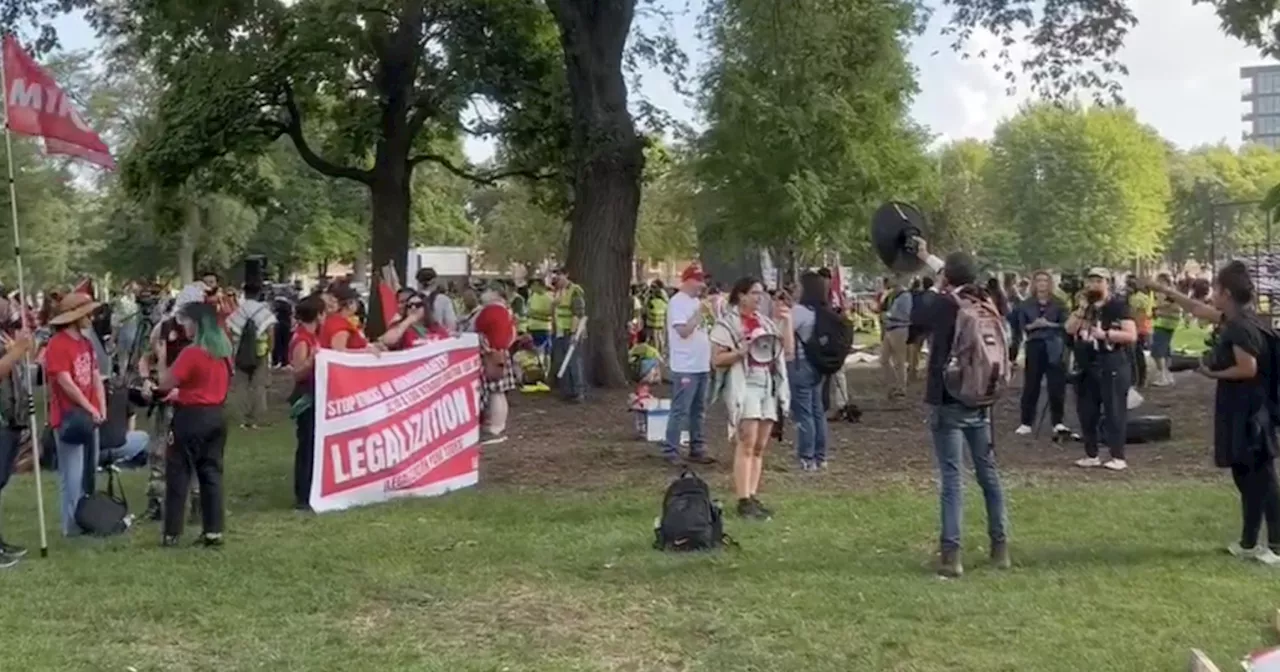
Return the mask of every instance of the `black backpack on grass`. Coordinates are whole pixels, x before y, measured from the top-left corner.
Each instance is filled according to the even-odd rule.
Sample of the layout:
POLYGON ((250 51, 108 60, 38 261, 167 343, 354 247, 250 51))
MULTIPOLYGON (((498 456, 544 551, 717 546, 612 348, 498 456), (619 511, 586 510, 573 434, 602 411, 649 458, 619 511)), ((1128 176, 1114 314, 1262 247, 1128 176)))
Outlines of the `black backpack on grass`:
POLYGON ((723 532, 722 511, 718 503, 712 500, 709 485, 687 468, 667 489, 664 498, 661 516, 655 528, 655 548, 670 551, 687 551, 708 550, 721 547, 727 539, 723 532))

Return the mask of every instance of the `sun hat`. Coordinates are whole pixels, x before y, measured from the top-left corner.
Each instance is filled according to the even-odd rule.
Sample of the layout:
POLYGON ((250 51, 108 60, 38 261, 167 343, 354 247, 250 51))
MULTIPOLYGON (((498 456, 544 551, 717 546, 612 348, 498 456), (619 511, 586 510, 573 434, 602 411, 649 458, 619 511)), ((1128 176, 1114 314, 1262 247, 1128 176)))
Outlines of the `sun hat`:
POLYGON ((61 298, 57 305, 56 313, 49 321, 50 326, 63 326, 72 324, 93 313, 101 304, 93 300, 89 295, 81 293, 71 293, 61 298))

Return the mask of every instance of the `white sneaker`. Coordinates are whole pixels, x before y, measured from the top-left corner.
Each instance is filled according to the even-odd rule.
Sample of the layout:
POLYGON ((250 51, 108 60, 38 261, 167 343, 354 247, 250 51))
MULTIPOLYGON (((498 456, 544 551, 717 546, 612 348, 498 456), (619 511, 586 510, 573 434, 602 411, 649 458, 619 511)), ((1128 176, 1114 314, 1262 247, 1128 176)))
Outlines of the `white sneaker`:
POLYGON ((1237 558, 1248 560, 1255 560, 1267 566, 1280 566, 1280 556, 1271 551, 1269 547, 1260 543, 1251 548, 1244 548, 1237 542, 1233 542, 1227 546, 1228 553, 1237 558))
POLYGON ((1113 458, 1102 465, 1105 468, 1114 471, 1122 471, 1128 468, 1125 460, 1113 458))
POLYGON ((1024 424, 1019 426, 1015 431, 1015 435, 1030 435, 1033 431, 1031 427, 1024 424))
POLYGON ((1053 430, 1055 434, 1064 434, 1072 432, 1065 424, 1060 423, 1055 426, 1053 430))
POLYGON ((1090 468, 1102 466, 1102 463, 1100 459, 1096 457, 1086 457, 1079 459, 1075 462, 1076 466, 1083 468, 1090 468))

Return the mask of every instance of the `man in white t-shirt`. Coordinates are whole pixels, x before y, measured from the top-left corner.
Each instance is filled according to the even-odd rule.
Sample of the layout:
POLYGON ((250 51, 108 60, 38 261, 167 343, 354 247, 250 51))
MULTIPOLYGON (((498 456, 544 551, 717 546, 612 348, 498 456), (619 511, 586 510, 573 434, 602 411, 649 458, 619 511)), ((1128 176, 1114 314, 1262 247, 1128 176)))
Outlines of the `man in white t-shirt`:
POLYGON ((682 272, 680 289, 669 301, 666 318, 666 326, 670 368, 673 385, 673 395, 663 448, 664 458, 671 463, 678 463, 681 432, 687 428, 690 438, 689 462, 705 464, 715 461, 707 456, 703 430, 707 397, 710 386, 711 347, 708 335, 710 304, 701 299, 705 284, 701 268, 695 262, 682 272))

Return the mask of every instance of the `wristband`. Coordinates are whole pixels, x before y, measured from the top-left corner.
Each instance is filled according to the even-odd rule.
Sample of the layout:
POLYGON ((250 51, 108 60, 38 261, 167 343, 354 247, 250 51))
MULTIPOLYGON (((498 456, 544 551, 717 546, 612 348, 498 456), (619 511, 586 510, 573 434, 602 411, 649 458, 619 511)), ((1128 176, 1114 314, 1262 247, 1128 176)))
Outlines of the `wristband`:
POLYGON ((935 273, 941 272, 945 265, 944 260, 931 253, 925 260, 925 262, 931 269, 935 273))

